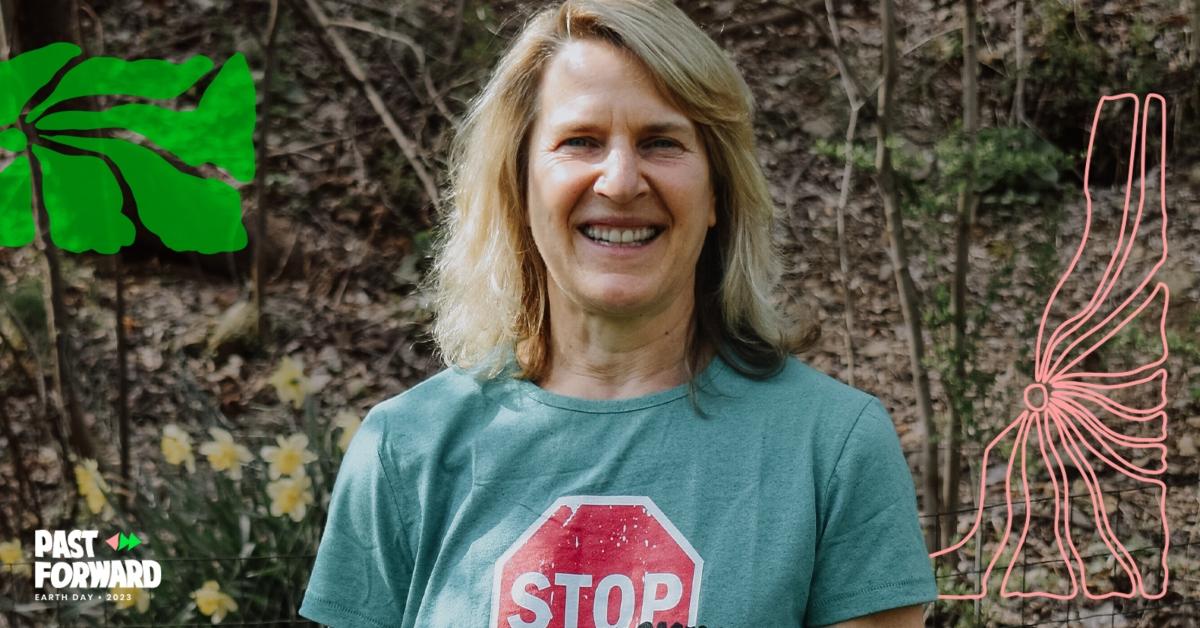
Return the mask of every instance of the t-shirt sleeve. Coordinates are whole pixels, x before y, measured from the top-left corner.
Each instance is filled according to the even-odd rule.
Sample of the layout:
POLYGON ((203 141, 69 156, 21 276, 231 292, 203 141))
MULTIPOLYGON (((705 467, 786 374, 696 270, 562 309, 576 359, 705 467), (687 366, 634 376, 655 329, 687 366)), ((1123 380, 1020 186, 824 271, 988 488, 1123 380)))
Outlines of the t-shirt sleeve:
POLYGON ((348 627, 387 627, 400 625, 410 583, 413 563, 400 516, 400 501, 394 489, 394 471, 387 467, 383 453, 383 414, 377 409, 371 412, 361 425, 344 456, 334 484, 327 521, 299 613, 308 619, 337 628, 348 627))
POLYGON ((913 477, 904 458, 892 420, 878 399, 872 398, 852 426, 825 491, 819 524, 820 531, 806 615, 808 626, 823 626, 895 608, 934 601, 939 594, 919 523, 913 477))

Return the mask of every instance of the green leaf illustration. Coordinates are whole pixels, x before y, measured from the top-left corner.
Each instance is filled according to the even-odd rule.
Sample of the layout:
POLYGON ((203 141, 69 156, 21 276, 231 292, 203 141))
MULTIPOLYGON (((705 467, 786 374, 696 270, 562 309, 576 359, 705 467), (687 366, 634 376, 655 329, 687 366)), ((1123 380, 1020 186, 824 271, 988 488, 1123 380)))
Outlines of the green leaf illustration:
POLYGON ((57 71, 81 52, 78 46, 61 42, 30 51, 6 62, 0 62, 0 127, 5 127, 15 123, 18 116, 28 100, 42 87, 51 81, 57 71))
POLYGON ((50 235, 55 244, 66 251, 114 253, 133 242, 136 227, 122 210, 130 202, 142 224, 173 250, 213 253, 242 249, 248 240, 242 222, 239 190, 221 180, 209 179, 185 172, 164 156, 171 156, 192 168, 210 164, 243 183, 254 179, 255 88, 244 55, 235 54, 214 74, 193 109, 177 110, 151 104, 123 104, 101 111, 69 109, 75 99, 103 94, 171 101, 198 84, 214 67, 209 59, 200 55, 181 63, 153 60, 127 61, 106 56, 82 60, 62 71, 80 53, 77 46, 60 43, 26 53, 0 65, 0 149, 21 154, 5 167, 2 151, 0 157, 0 246, 25 246, 34 240, 33 193, 40 193, 50 219, 50 235), (110 136, 116 130, 130 131, 145 139, 145 145, 110 136), (33 168, 40 170, 41 190, 33 190, 33 168), (24 130, 13 126, 26 107, 24 130), (29 103, 36 94, 48 94, 41 102, 29 103), (59 75, 52 89, 43 89, 59 75), (124 182, 129 198, 121 190, 124 182))
POLYGON ((33 146, 32 151, 41 166, 43 198, 50 221, 50 231, 58 248, 77 253, 92 249, 100 253, 110 254, 133 242, 136 228, 121 212, 122 194, 118 183, 105 162, 98 157, 66 155, 40 146, 33 146), (87 212, 74 211, 75 208, 88 208, 87 212), (87 181, 87 187, 79 185, 79 181, 87 181))
POLYGON ((85 60, 70 70, 62 79, 50 96, 30 111, 26 118, 27 122, 35 120, 51 106, 73 98, 100 95, 138 96, 153 99, 172 99, 178 97, 212 69, 212 61, 206 57, 196 56, 181 64, 151 59, 147 60, 129 61, 111 57, 96 57, 85 60))
POLYGON ((255 120, 254 86, 244 55, 236 54, 227 61, 209 86, 195 110, 177 111, 144 104, 128 104, 97 112, 85 111, 72 111, 50 114, 35 122, 36 129, 47 131, 112 129, 121 128, 137 132, 194 167, 208 162, 225 170, 238 180, 247 182, 253 179, 255 168, 253 144, 253 131, 255 120))
MULTIPOLYGON (((151 150, 122 140, 46 135, 53 141, 108 156, 122 173, 132 191, 139 217, 146 228, 158 235, 166 246, 178 251, 196 251, 202 253, 215 253, 240 249, 246 245, 246 233, 241 223, 241 206, 238 191, 224 182, 194 176, 182 172, 151 150)), ((44 187, 50 193, 50 182, 47 178, 44 187)))

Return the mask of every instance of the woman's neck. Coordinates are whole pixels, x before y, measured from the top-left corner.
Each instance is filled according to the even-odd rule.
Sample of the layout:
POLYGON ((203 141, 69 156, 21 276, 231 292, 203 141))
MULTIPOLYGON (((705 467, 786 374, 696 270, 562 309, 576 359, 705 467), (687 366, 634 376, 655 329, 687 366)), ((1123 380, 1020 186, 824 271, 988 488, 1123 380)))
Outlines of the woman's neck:
POLYGON ((592 399, 610 399, 631 398, 669 389, 687 382, 688 334, 693 313, 692 295, 686 292, 660 312, 644 315, 619 318, 588 312, 569 302, 560 293, 550 292, 551 339, 548 372, 537 384, 544 389, 562 395, 592 399))

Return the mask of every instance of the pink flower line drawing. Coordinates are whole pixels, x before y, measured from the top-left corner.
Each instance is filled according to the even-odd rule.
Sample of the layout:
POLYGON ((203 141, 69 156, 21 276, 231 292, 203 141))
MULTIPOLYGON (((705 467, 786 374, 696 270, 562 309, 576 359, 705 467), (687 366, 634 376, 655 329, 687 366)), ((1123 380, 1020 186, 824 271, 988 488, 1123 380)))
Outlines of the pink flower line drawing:
MULTIPOLYGON (((977 592, 941 595, 941 599, 980 599, 987 594, 992 571, 1008 547, 1013 530, 1014 516, 1012 493, 1014 464, 1019 453, 1021 490, 1024 496, 1024 521, 1000 586, 1001 597, 1043 597, 1064 600, 1083 594, 1094 601, 1112 597, 1158 599, 1165 595, 1168 581, 1169 532, 1166 515, 1166 485, 1156 477, 1166 472, 1166 370, 1162 367, 1168 356, 1165 328, 1169 291, 1165 283, 1156 282, 1148 297, 1141 297, 1167 257, 1165 185, 1166 147, 1166 101, 1159 94, 1148 94, 1138 135, 1139 97, 1129 93, 1101 97, 1093 120, 1083 181, 1087 212, 1080 245, 1045 305, 1036 340, 1034 380, 1024 391, 1024 411, 985 447, 981 467, 978 506, 973 527, 958 543, 930 554, 931 558, 957 551, 975 536, 983 524, 989 455, 1000 442, 1013 438, 1004 485, 1007 516, 1003 534, 988 563, 977 592), (1132 99, 1133 109, 1129 168, 1120 231, 1109 262, 1087 305, 1045 335, 1051 308, 1088 244, 1093 214, 1089 184, 1096 131, 1105 102, 1132 99), (1146 592, 1143 571, 1112 528, 1103 488, 1094 466, 1097 461, 1157 492, 1162 532, 1161 565, 1149 569, 1161 568, 1161 590, 1146 592), (1054 536, 1059 554, 1071 579, 1069 593, 1009 590, 1009 579, 1025 546, 1031 523, 1030 495, 1046 488, 1032 484, 1027 476, 1027 456, 1039 456, 1050 479, 1053 497, 1054 536), (1161 214, 1161 255, 1127 297, 1099 322, 1093 322, 1123 272, 1142 221, 1146 192, 1146 124, 1152 101, 1161 104, 1161 116, 1158 195, 1161 214), (1149 307, 1161 299, 1161 313, 1157 326, 1161 357, 1124 372, 1077 372, 1073 369, 1149 307), (1086 485, 1094 528, 1077 535, 1096 546, 1094 535, 1098 536, 1128 578, 1129 590, 1097 592, 1095 578, 1090 588, 1087 568, 1071 533, 1073 512, 1064 454, 1086 485), (1098 415, 1122 422, 1140 423, 1157 428, 1153 436, 1130 436, 1111 429, 1098 415), (1156 397, 1153 407, 1133 407, 1115 401, 1112 396, 1127 389, 1156 397), (1140 143, 1140 191, 1136 216, 1129 222, 1135 151, 1140 143), (1113 444, 1141 453, 1152 451, 1151 461, 1140 466, 1113 450, 1113 444), (1097 339, 1091 336, 1122 316, 1112 330, 1097 339), (1031 433, 1037 436, 1037 448, 1029 452, 1031 433), (1076 357, 1063 363, 1078 348, 1076 357), (1111 457, 1092 444, 1097 442, 1111 457)), ((983 554, 988 525, 976 550, 983 554)))

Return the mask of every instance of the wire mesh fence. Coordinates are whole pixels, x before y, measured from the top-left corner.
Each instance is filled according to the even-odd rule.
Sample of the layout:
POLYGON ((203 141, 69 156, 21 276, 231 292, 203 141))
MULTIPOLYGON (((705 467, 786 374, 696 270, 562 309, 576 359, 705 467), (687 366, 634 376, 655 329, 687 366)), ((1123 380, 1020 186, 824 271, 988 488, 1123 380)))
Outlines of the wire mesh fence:
MULTIPOLYGON (((1011 503, 1003 499, 979 503, 980 471, 973 467, 959 485, 964 505, 952 511, 957 529, 945 536, 941 528, 945 511, 920 517, 923 530, 957 545, 976 519, 984 526, 993 526, 993 539, 1008 530, 1013 540, 1024 527, 1026 513, 1054 511, 1055 504, 1091 504, 1101 499, 1110 515, 1103 519, 1083 517, 1077 508, 1064 515, 1069 531, 1107 525, 1110 539, 1131 541, 1124 546, 1102 546, 1099 551, 1071 553, 1074 544, 1068 534, 1055 534, 1055 521, 1030 517, 1028 546, 1039 545, 1043 555, 1059 554, 1051 559, 1031 560, 1028 550, 1020 555, 967 545, 934 560, 941 599, 927 608, 927 625, 963 628, 980 626, 1193 627, 1200 625, 1200 552, 1195 532, 1200 515, 1200 475, 1167 471, 1158 478, 1166 489, 1113 474, 1102 478, 1104 494, 1093 496, 1089 491, 1066 490, 1049 495, 1024 497, 1020 492, 1020 473, 1005 470, 1006 462, 997 461, 985 472, 987 485, 1003 486, 1003 478, 1012 473, 1011 503), (1145 596, 1137 595, 1132 579, 1144 577, 1145 596), (947 595, 977 594, 983 590, 981 599, 946 599, 947 595), (1012 573, 1004 594, 1000 589, 1003 574, 1012 573), (988 565, 996 558, 989 577, 988 565), (1084 577, 1092 584, 1083 589, 1084 577)), ((971 442, 965 446, 964 460, 978 463, 984 446, 971 442)), ((910 462, 917 459, 919 451, 905 451, 910 462)))

